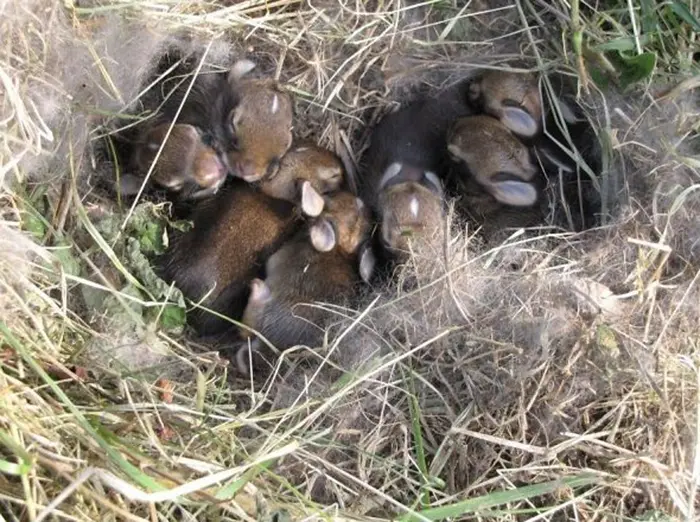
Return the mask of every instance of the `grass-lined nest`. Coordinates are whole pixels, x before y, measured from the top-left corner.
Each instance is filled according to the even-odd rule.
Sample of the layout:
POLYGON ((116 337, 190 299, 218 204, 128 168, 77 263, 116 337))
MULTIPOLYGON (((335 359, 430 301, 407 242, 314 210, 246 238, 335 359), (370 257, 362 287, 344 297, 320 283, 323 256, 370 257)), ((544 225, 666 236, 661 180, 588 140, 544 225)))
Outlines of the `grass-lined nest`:
POLYGON ((8 520, 166 520, 465 519, 478 516, 505 520, 694 520, 697 516, 700 353, 700 225, 698 109, 698 3, 519 1, 334 2, 324 1, 62 2, 9 0, 2 8, 0 66, 2 217, 0 237, 0 515, 8 520), (277 77, 297 98, 295 133, 347 153, 350 164, 359 165, 372 122, 416 91, 437 89, 483 66, 559 72, 577 80, 579 102, 594 126, 604 154, 600 183, 605 218, 599 228, 576 234, 545 226, 535 235, 514 230, 502 245, 485 247, 458 219, 441 250, 416 256, 360 310, 348 310, 317 351, 292 350, 279 359, 278 370, 262 388, 229 372, 228 361, 211 346, 192 343, 182 327, 186 302, 153 274, 147 259, 168 245, 160 224, 167 209, 144 202, 134 207, 104 204, 97 182, 115 167, 94 151, 118 116, 134 115, 155 62, 172 44, 199 53, 206 62, 223 66, 242 56, 256 60, 263 71, 277 77), (407 292, 401 282, 408 278, 418 284, 407 292))

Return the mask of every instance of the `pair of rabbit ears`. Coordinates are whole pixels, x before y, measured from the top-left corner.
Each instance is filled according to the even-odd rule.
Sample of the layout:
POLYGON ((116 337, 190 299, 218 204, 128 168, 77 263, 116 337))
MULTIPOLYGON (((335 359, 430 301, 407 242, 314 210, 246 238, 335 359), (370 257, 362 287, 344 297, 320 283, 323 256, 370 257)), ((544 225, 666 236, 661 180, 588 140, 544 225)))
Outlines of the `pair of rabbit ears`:
MULTIPOLYGON (((332 222, 328 219, 321 217, 309 227, 309 237, 313 248, 320 252, 329 252, 334 249, 337 243, 337 235, 336 230, 332 222)), ((302 211, 307 215, 311 217, 318 217, 321 213, 325 204, 323 198, 311 187, 308 181, 302 185, 302 211), (319 207, 321 209, 314 215, 309 213, 309 210, 316 212, 319 207), (315 202, 318 197, 321 202, 317 205, 315 202)), ((370 241, 366 241, 360 246, 359 253, 359 273, 362 280, 368 283, 373 275, 376 264, 376 259, 370 241)), ((358 209, 361 210, 365 205, 361 199, 356 197, 358 209)))
MULTIPOLYGON (((328 252, 335 248, 336 242, 336 234, 335 229, 330 221, 322 218, 312 225, 309 230, 311 244, 318 252, 328 252)), ((359 274, 361 278, 365 283, 369 283, 374 273, 377 261, 369 239, 362 243, 359 249, 359 274)))
MULTIPOLYGON (((323 195, 316 190, 308 179, 301 182, 300 192, 301 206, 302 213, 309 217, 319 217, 325 208, 326 200, 323 195)), ((359 211, 364 207, 364 203, 360 198, 356 196, 359 211)))
MULTIPOLYGON (((334 249, 337 243, 337 235, 335 227, 331 220, 325 217, 320 217, 310 226, 310 238, 312 246, 319 252, 328 252, 334 249)), ((355 197, 358 210, 362 210, 366 204, 359 198, 355 197)), ((302 201, 302 211, 304 211, 304 206, 302 201)), ((318 217, 317 215, 310 217, 318 217)))
POLYGON ((411 165, 395 162, 387 167, 379 183, 379 191, 384 190, 390 186, 408 182, 413 182, 421 184, 442 198, 444 192, 442 183, 436 174, 430 171, 421 169, 411 165))

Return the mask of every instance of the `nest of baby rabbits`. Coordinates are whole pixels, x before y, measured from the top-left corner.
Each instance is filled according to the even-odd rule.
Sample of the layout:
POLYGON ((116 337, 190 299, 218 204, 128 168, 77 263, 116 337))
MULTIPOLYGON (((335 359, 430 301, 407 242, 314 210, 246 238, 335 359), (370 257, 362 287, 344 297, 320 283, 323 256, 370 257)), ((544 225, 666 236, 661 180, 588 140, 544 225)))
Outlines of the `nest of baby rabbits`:
POLYGON ((8 2, 3 13, 2 102, 3 214, 0 259, 0 384, 0 515, 8 520, 184 519, 189 520, 461 520, 478 514, 501 519, 693 519, 697 506, 694 460, 697 437, 700 238, 697 81, 686 76, 698 63, 691 50, 693 9, 639 8, 538 1, 456 2, 194 1, 179 5, 101 0, 48 7, 38 0, 8 2), (676 28, 663 47, 646 35, 659 26, 676 28), (632 44, 634 57, 618 51, 632 44))

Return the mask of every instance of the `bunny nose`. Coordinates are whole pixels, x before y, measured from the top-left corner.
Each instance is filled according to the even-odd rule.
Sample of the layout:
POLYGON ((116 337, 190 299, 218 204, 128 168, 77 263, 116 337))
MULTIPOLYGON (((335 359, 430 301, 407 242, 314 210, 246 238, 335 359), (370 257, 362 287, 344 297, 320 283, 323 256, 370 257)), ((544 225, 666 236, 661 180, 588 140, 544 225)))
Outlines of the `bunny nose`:
POLYGON ((214 187, 220 185, 225 180, 227 173, 225 166, 219 158, 215 156, 209 158, 198 166, 198 170, 195 174, 197 184, 203 187, 214 187))
POLYGON ((260 173, 252 162, 244 160, 241 160, 236 163, 236 175, 241 178, 248 182, 253 182, 258 181, 262 178, 264 174, 260 173))
POLYGON ((225 180, 227 173, 223 166, 218 166, 218 167, 207 172, 204 177, 205 186, 217 186, 221 184, 225 180))

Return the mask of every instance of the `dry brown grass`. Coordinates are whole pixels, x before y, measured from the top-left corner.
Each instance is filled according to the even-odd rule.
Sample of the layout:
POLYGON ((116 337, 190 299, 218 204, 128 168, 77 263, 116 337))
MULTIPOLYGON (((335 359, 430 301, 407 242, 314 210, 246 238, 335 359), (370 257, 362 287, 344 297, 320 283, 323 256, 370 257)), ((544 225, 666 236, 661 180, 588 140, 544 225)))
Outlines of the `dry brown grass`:
POLYGON ((250 1, 242 2, 65 2, 65 7, 9 0, 2 4, 0 179, 4 187, 0 233, 0 517, 9 520, 362 520, 395 519, 602 520, 697 519, 700 472, 698 445, 700 284, 699 187, 696 32, 670 26, 668 10, 655 10, 660 38, 645 41, 644 13, 622 1, 598 5, 540 1, 402 2, 250 1), (277 75, 298 97, 296 132, 346 153, 358 165, 367 140, 367 124, 417 88, 437 88, 485 64, 585 74, 597 55, 576 48, 578 35, 590 46, 621 39, 656 53, 658 61, 654 77, 625 94, 581 81, 581 100, 605 148, 603 195, 611 214, 602 228, 576 235, 549 228, 538 238, 517 232, 500 247, 485 247, 456 221, 450 241, 431 252, 417 253, 392 284, 377 290, 361 311, 341 310, 322 350, 286 352, 275 374, 262 386, 230 375, 226 361, 210 347, 196 345, 160 322, 167 293, 156 293, 131 246, 132 230, 114 242, 94 217, 92 183, 106 168, 92 163, 98 125, 135 105, 152 62, 170 42, 207 53, 207 61, 221 66, 242 53, 255 56, 264 72, 277 75))

